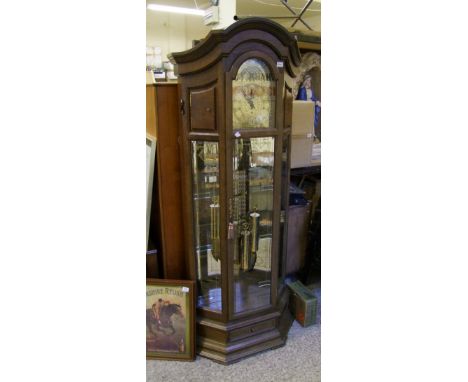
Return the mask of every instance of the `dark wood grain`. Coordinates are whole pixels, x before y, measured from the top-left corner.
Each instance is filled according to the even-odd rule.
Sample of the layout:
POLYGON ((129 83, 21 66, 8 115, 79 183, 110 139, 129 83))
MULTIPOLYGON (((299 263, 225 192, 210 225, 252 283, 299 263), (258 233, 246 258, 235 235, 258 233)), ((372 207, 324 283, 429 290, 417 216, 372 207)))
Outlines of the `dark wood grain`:
MULTIPOLYGON (((246 40, 245 34, 247 34, 247 39, 261 38, 264 45, 270 45, 275 49, 285 51, 292 65, 299 66, 300 62, 300 54, 296 40, 283 26, 273 21, 264 18, 253 17, 246 18, 233 24, 224 30, 212 30, 202 42, 191 49, 183 52, 172 53, 168 57, 172 62, 179 65, 175 68, 176 73, 183 74, 179 71, 184 63, 197 64, 200 62, 205 62, 206 57, 215 52, 214 56, 226 50, 230 53, 238 37, 246 40)), ((185 67, 188 73, 198 71, 194 65, 191 71, 189 66, 185 67)))
MULTIPOLYGON (((237 22, 226 29, 212 31, 201 44, 185 52, 174 53, 169 56, 179 77, 179 104, 184 106, 180 113, 180 151, 182 197, 187 275, 191 280, 197 280, 194 223, 193 179, 191 161, 191 140, 217 141, 219 149, 219 160, 220 248, 221 274, 220 279, 212 280, 214 293, 210 302, 202 302, 197 310, 198 344, 198 353, 224 364, 232 363, 257 352, 283 345, 292 319, 287 310, 289 291, 279 279, 284 273, 286 258, 287 221, 288 209, 284 207, 288 200, 289 170, 284 169, 285 163, 289 166, 292 89, 292 83, 297 74, 301 58, 296 41, 285 28, 272 21, 258 18, 249 18, 237 22), (275 83, 275 124, 269 128, 242 130, 242 138, 272 137, 275 144, 272 197, 273 201, 272 222, 271 272, 258 277, 262 280, 269 279, 272 284, 261 290, 255 280, 255 272, 242 278, 234 274, 234 252, 232 239, 228 239, 229 201, 233 196, 233 148, 236 137, 233 129, 232 84, 242 63, 251 58, 260 59, 267 65, 275 83), (283 148, 286 144, 289 149, 285 151, 287 158, 283 161, 283 148), (236 296, 236 289, 244 292, 236 296), (285 222, 280 230, 282 218, 285 222)), ((205 290, 210 289, 209 280, 198 280, 199 285, 205 290)))
POLYGON ((177 84, 155 84, 156 126, 157 143, 156 158, 157 166, 158 228, 160 235, 160 252, 159 256, 162 260, 163 277, 171 279, 182 279, 186 278, 185 264, 184 235, 182 213, 181 176, 179 157, 178 131, 179 127, 179 106, 177 84))
POLYGON ((192 130, 216 130, 216 88, 215 86, 203 89, 193 89, 190 93, 190 110, 191 124, 190 126, 192 130))

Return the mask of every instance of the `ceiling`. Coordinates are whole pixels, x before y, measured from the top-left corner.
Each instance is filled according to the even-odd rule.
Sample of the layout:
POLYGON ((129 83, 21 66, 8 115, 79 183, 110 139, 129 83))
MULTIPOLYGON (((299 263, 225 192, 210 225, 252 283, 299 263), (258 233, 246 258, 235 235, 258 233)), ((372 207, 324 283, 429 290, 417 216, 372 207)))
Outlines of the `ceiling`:
MULTIPOLYGON (((294 16, 279 0, 237 0, 236 7, 236 13, 238 17, 255 16, 267 17, 290 16, 294 16)), ((181 7, 207 9, 211 4, 210 0, 147 0, 147 3, 176 6, 181 7)), ((303 17, 308 24, 310 19, 320 19, 321 13, 321 0, 314 0, 305 13, 303 17)), ((298 14, 307 2, 307 0, 287 0, 287 4, 298 14)), ((286 26, 292 24, 295 19, 274 19, 286 26)), ((294 29, 307 31, 306 27, 301 22, 297 22, 294 29)), ((316 21, 313 29, 317 30, 317 21, 316 21)), ((219 0, 220 3, 232 0, 219 0)))
MULTIPOLYGON (((292 13, 278 0, 237 0, 237 12, 239 16, 292 16, 292 13)), ((320 1, 315 0, 308 8, 304 17, 316 16, 320 16, 321 5, 320 1)), ((288 0, 287 3, 296 13, 299 13, 307 2, 306 0, 288 0)))

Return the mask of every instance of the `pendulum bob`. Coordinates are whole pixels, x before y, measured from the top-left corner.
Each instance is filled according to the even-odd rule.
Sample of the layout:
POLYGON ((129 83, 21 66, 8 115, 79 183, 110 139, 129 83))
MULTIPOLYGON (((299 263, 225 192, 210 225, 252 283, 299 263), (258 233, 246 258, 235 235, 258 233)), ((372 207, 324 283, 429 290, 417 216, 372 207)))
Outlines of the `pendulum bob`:
POLYGON ((239 253, 239 245, 240 241, 238 229, 238 222, 236 221, 232 223, 229 223, 228 230, 228 238, 233 244, 233 255, 234 275, 238 277, 241 264, 241 257, 239 253))
POLYGON ((243 271, 248 271, 249 267, 250 247, 250 233, 249 226, 245 221, 242 225, 242 228, 240 238, 240 246, 239 250, 240 254, 240 269, 243 271))
POLYGON ((212 204, 210 204, 210 214, 211 212, 210 221, 211 222, 210 227, 211 251, 211 254, 217 262, 220 258, 220 246, 219 223, 219 210, 220 208, 217 197, 215 197, 212 204))
POLYGON ((201 254, 199 249, 196 249, 197 268, 197 279, 202 280, 204 276, 202 272, 201 258, 201 254))
POLYGON ((251 234, 248 223, 243 223, 242 228, 241 235, 241 239, 240 252, 241 258, 240 269, 244 271, 250 271, 251 259, 251 234))
MULTIPOLYGON (((197 258, 200 259, 201 237, 200 225, 198 224, 194 224, 194 228, 195 246, 197 253, 197 258)), ((196 222, 200 222, 201 218, 200 213, 200 203, 198 199, 194 197, 194 221, 196 222)), ((198 185, 196 181, 195 184, 195 192, 198 193, 198 185)))
POLYGON ((241 264, 241 259, 242 257, 240 251, 239 251, 241 239, 240 234, 240 203, 241 197, 236 194, 239 190, 237 187, 240 173, 242 177, 243 172, 235 171, 234 176, 234 186, 235 196, 229 199, 229 210, 230 222, 228 225, 228 239, 230 242, 229 246, 232 246, 233 254, 233 265, 234 275, 238 277, 241 264))
POLYGON ((255 265, 257 257, 258 246, 259 240, 259 219, 260 215, 257 211, 255 207, 254 210, 250 215, 251 238, 251 255, 249 265, 249 270, 253 269, 255 265))
POLYGON ((249 262, 249 266, 248 271, 252 271, 254 268, 257 258, 257 254, 256 252, 252 252, 250 253, 249 262))

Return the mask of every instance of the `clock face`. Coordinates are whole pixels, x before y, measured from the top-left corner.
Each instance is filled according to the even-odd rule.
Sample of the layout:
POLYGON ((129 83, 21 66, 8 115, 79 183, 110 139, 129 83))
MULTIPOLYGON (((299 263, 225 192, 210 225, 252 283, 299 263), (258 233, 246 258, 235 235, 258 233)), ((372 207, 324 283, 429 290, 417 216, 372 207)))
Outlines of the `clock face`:
POLYGON ((267 65, 262 61, 258 59, 247 59, 240 67, 236 77, 232 84, 233 90, 233 129, 275 128, 275 104, 276 82, 267 65))

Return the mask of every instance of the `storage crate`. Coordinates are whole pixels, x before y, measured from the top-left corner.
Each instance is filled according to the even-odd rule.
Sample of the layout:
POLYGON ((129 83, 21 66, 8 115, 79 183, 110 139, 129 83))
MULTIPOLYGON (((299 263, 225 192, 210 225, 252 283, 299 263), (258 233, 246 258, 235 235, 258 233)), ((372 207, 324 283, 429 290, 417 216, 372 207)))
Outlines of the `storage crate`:
POLYGON ((291 291, 289 305, 291 312, 297 321, 304 327, 312 325, 316 323, 317 311, 317 299, 310 290, 303 285, 300 281, 296 281, 288 284, 291 291))

